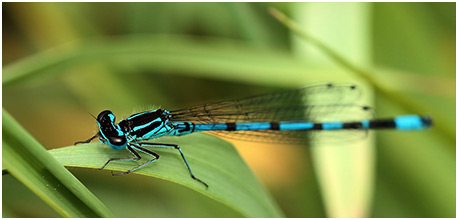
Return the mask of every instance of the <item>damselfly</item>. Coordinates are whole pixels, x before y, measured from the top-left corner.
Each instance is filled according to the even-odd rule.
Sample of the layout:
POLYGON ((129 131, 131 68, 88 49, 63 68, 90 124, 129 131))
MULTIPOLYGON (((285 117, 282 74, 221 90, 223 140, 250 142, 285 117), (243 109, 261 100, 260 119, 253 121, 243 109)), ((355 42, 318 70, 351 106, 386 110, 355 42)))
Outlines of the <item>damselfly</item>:
POLYGON ((125 172, 112 175, 121 175, 128 174, 145 166, 155 161, 159 158, 158 154, 147 149, 144 147, 164 147, 178 150, 192 178, 207 187, 206 183, 195 177, 181 148, 174 144, 152 143, 144 141, 164 136, 180 136, 198 132, 211 132, 226 137, 252 141, 263 141, 267 140, 272 143, 302 143, 311 138, 327 138, 320 134, 341 133, 343 138, 354 137, 359 133, 372 129, 420 130, 432 126, 432 120, 428 116, 408 115, 385 119, 373 119, 373 112, 371 107, 355 104, 361 93, 359 88, 355 85, 337 84, 323 84, 272 94, 258 96, 236 100, 200 105, 189 108, 173 111, 158 109, 135 114, 115 124, 115 114, 108 110, 101 112, 96 119, 99 128, 97 134, 85 141, 79 141, 74 144, 87 143, 98 137, 102 144, 106 144, 117 151, 126 148, 134 155, 134 158, 111 158, 99 169, 102 169, 112 161, 139 161, 141 157, 137 150, 154 157, 150 160, 125 172))

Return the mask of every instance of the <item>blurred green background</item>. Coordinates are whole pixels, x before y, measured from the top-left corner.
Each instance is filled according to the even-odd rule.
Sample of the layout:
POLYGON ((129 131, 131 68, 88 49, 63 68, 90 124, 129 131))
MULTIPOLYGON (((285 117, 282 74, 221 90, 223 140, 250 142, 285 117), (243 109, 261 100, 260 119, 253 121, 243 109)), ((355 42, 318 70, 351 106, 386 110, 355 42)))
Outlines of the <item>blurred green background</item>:
MULTIPOLYGON (((295 88, 318 82, 342 82, 357 83, 367 87, 368 102, 375 107, 378 116, 385 117, 410 113, 431 115, 436 121, 435 127, 427 131, 411 132, 377 131, 375 145, 337 157, 356 163, 335 182, 320 168, 324 164, 337 165, 309 149, 292 146, 275 146, 233 141, 234 145, 281 208, 286 217, 455 217, 456 197, 456 125, 456 64, 456 3, 2 3, 3 21, 3 107, 47 149, 67 146, 93 135, 95 123, 88 113, 95 114, 109 108, 116 114, 124 117, 136 112, 159 107, 175 109, 208 102, 242 97, 287 88, 295 88), (376 80, 370 81, 338 65, 321 51, 285 27, 268 12, 270 6, 285 13, 306 31, 329 46, 342 57, 368 72, 376 80), (411 101, 407 104, 396 101, 397 95, 411 101), (359 163, 365 170, 355 170, 359 163)), ((71 172, 120 217, 242 217, 239 213, 188 188, 167 181, 136 175, 114 178, 106 171, 70 168, 71 172)), ((60 217, 57 213, 11 175, 3 175, 2 180, 3 217, 60 217)))

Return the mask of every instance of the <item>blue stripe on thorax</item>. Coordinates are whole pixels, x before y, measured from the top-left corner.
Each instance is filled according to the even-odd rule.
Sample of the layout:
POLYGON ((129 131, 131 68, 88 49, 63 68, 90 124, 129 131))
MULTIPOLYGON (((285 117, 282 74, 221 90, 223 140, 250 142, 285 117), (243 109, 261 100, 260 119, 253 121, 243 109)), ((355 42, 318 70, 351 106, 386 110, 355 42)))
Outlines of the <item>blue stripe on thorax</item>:
POLYGON ((156 119, 149 122, 145 124, 136 126, 132 129, 134 132, 144 128, 151 125, 152 123, 160 121, 159 122, 163 121, 159 118, 156 118, 156 119))
MULTIPOLYGON (((172 129, 172 127, 170 127, 170 125, 164 123, 160 123, 160 125, 150 130, 146 133, 141 135, 137 135, 134 131, 130 133, 132 138, 135 139, 142 140, 156 138, 166 135, 171 135, 169 134, 172 129)), ((139 129, 134 128, 134 130, 138 131, 139 129)), ((147 127, 145 126, 140 126, 143 127, 147 127)), ((152 123, 147 123, 150 124, 152 123)))

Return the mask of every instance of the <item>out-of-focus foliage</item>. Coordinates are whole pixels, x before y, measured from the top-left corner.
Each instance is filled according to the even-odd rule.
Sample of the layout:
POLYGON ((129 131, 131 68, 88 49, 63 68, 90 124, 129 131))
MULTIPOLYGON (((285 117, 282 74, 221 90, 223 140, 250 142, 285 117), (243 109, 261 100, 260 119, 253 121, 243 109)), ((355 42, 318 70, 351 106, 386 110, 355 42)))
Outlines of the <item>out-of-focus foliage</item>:
MULTIPOLYGON (((303 28, 367 70, 392 92, 403 96, 415 103, 416 111, 437 118, 436 127, 426 131, 415 132, 377 131, 374 153, 367 162, 369 172, 347 177, 348 181, 336 187, 344 192, 363 179, 373 179, 367 187, 370 199, 350 212, 350 216, 337 216, 331 209, 342 200, 328 188, 329 182, 318 181, 319 170, 315 169, 317 158, 305 147, 263 145, 255 143, 234 142, 240 153, 272 195, 287 217, 454 217, 456 204, 455 128, 456 112, 456 56, 455 3, 3 3, 3 107, 47 149, 67 146, 92 135, 95 130, 95 122, 87 112, 94 114, 109 108, 120 118, 136 112, 158 107, 174 109, 207 102, 242 97, 285 88, 293 88, 316 82, 362 82, 355 74, 336 65, 320 65, 312 59, 305 60, 301 46, 309 42, 297 37, 267 12, 273 6, 303 24, 303 28), (344 8, 354 10, 344 17, 366 18, 361 22, 347 26, 332 25, 340 17, 336 14, 344 8), (356 47, 344 48, 360 43, 365 53, 345 53, 356 47)), ((114 179, 108 171, 68 168, 75 176, 119 217, 240 217, 240 213, 195 191, 174 183, 140 175, 131 175, 114 179)), ((11 175, 3 175, 3 217, 60 217, 57 213, 11 175)), ((375 90, 374 97, 377 115, 383 117, 410 113, 404 105, 375 90)), ((358 162, 368 154, 358 158, 349 153, 348 161, 358 162)), ((350 204, 352 194, 342 199, 350 204)))
POLYGON ((61 164, 56 158, 49 154, 47 150, 42 146, 21 127, 7 112, 3 110, 2 115, 2 169, 8 169, 6 171, 18 179, 31 190, 64 217, 114 217, 114 214, 65 168, 61 164))

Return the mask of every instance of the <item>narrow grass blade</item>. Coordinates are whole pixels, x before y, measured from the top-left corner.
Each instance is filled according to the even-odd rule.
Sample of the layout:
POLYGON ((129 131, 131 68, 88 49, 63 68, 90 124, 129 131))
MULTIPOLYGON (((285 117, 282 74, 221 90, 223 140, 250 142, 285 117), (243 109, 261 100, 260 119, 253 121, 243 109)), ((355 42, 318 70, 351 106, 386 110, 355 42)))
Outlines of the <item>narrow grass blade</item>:
MULTIPOLYGON (((373 192, 374 160, 374 144, 370 134, 369 137, 355 142, 341 141, 337 143, 311 143, 311 156, 328 217, 364 217, 369 216, 373 192)), ((371 55, 367 28, 368 4, 356 3, 297 3, 293 14, 302 27, 307 27, 307 30, 319 39, 334 47, 330 52, 337 51, 353 62, 363 66, 368 66, 371 55)), ((293 49, 304 61, 321 68, 338 69, 341 68, 331 59, 314 45, 304 41, 302 38, 298 38, 293 45, 293 49)), ((372 104, 372 96, 370 92, 365 92, 363 103, 372 104)), ((345 121, 345 115, 340 119, 345 121)), ((320 42, 315 40, 315 44, 320 42)))
POLYGON ((4 110, 2 112, 2 127, 3 131, 2 146, 2 155, 3 166, 14 176, 24 184, 64 217, 114 217, 113 213, 79 181, 54 158, 23 128, 4 110))
MULTIPOLYGON (((383 83, 383 80, 379 80, 376 75, 365 69, 351 62, 336 52, 331 47, 312 36, 295 22, 279 11, 273 8, 270 8, 270 13, 281 22, 297 35, 308 42, 344 68, 352 72, 357 76, 362 78, 371 84, 374 89, 382 95, 388 96, 391 101, 395 102, 404 108, 408 112, 418 114, 423 114, 426 112, 432 112, 427 107, 414 100, 410 99, 401 93, 389 89, 389 86, 383 83)), ((448 124, 448 118, 441 116, 443 115, 439 113, 434 115, 435 121, 437 122, 435 128, 443 137, 448 139, 451 142, 455 141, 455 134, 449 126, 445 126, 448 124)))

